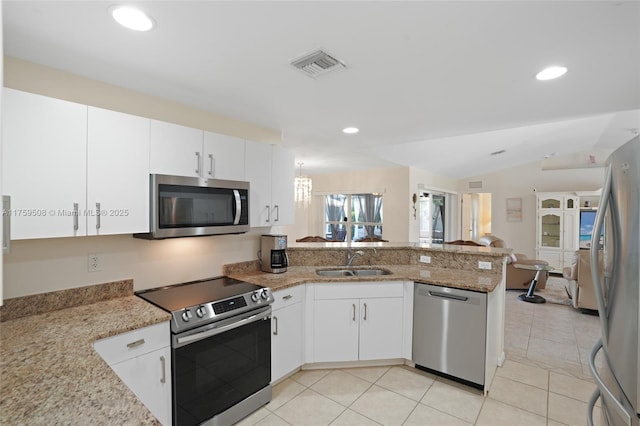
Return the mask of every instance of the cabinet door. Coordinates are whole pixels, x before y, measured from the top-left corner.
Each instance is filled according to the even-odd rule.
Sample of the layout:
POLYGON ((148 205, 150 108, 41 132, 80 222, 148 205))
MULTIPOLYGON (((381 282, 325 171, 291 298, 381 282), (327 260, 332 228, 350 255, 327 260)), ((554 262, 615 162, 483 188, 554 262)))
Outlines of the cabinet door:
POLYGON ((360 300, 360 323, 359 360, 368 360, 402 358, 403 328, 403 298, 386 298, 364 299, 360 300))
POLYGON ((560 249, 562 241, 562 212, 557 212, 546 210, 540 210, 539 214, 538 239, 540 248, 555 248, 560 249))
POLYGON ((553 267, 556 272, 562 273, 563 263, 563 252, 556 250, 545 250, 539 249, 536 258, 538 259, 547 261, 551 267, 553 267))
POLYGON ((292 225, 295 221, 294 181, 295 177, 295 158, 293 152, 277 147, 272 147, 272 209, 273 225, 292 225))
POLYGON ((271 325, 272 333, 272 382, 297 369, 302 365, 302 352, 303 314, 302 303, 295 303, 295 304, 279 309, 273 312, 271 325))
POLYGON ((82 214, 86 205, 86 170, 87 106, 5 88, 3 92, 2 129, 2 171, 3 193, 11 197, 11 239, 65 237, 86 234, 86 219, 82 214), (79 209, 76 215, 74 204, 79 209))
POLYGON ((563 207, 564 198, 562 195, 554 194, 542 194, 538 196, 538 209, 556 209, 561 210, 563 207))
POLYGON ((202 151, 203 141, 203 131, 198 129, 183 126, 171 123, 154 120, 150 120, 150 173, 192 177, 199 177, 205 162, 202 151))
POLYGON ((88 114, 87 210, 96 214, 88 215, 87 228, 87 235, 125 234, 149 231, 149 119, 98 108, 89 107, 88 114))
POLYGON ((112 369, 140 400, 163 425, 171 425, 172 412, 171 387, 171 351, 169 346, 113 365, 112 369))
POLYGON ((337 299, 335 300, 316 300, 314 307, 314 356, 316 362, 353 361, 358 360, 359 311, 359 299, 337 299))
POLYGON ((209 132, 204 132, 204 137, 203 178, 208 178, 245 181, 245 143, 243 139, 209 132))
POLYGON ((245 164, 245 174, 246 178, 250 183, 250 227, 272 226, 271 215, 271 175, 272 171, 271 164, 271 146, 266 144, 248 141, 246 141, 245 164))

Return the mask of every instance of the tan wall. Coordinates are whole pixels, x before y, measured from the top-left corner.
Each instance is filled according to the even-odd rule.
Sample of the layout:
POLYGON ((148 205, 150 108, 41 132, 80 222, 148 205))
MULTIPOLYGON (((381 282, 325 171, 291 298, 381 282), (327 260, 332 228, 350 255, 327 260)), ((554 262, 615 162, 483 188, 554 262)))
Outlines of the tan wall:
POLYGON ((175 102, 133 91, 120 87, 41 65, 11 57, 4 56, 4 86, 29 92, 80 103, 174 123, 260 142, 279 144, 281 140, 281 133, 277 130, 259 126, 210 112, 194 108, 175 102))

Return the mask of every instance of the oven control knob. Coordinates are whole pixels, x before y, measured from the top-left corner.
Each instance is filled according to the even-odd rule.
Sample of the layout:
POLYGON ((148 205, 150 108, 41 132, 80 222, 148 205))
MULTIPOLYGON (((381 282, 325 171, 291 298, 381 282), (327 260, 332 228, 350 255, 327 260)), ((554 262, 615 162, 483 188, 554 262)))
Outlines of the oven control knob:
POLYGON ((262 289, 261 293, 261 297, 263 300, 267 300, 269 297, 269 290, 265 288, 266 289, 262 289))
POLYGON ((184 321, 187 322, 192 318, 192 314, 190 310, 189 309, 186 309, 182 312, 181 316, 184 321))
POLYGON ((259 296, 259 291, 254 291, 251 296, 251 300, 254 302, 258 302, 259 296))
POLYGON ((203 317, 206 313, 206 308, 203 304, 196 309, 196 316, 199 318, 203 318, 203 317))

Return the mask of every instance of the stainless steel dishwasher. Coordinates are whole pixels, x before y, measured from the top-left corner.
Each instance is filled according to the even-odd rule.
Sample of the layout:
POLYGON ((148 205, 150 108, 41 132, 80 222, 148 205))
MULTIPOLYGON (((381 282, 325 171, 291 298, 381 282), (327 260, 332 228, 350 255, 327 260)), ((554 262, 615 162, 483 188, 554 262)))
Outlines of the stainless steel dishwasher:
POLYGON ((481 388, 485 382, 486 324, 486 310, 487 294, 483 293, 425 284, 415 283, 414 295, 413 334, 413 361, 418 368, 458 379, 481 388))

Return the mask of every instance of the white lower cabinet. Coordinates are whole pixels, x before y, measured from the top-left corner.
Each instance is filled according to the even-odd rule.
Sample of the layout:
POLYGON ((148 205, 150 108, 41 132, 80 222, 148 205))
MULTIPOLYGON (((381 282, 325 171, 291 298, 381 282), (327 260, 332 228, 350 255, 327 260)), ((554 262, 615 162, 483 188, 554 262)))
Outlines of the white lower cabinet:
POLYGON ((107 338, 99 340, 94 343, 94 348, 120 378, 163 425, 171 425, 172 412, 171 387, 171 356, 169 322, 164 322, 107 338))
POLYGON ((275 300, 273 307, 271 327, 272 333, 272 370, 271 378, 272 382, 276 381, 299 368, 303 363, 303 328, 304 312, 303 305, 305 286, 299 286, 290 289, 286 289, 273 292, 275 300))
POLYGON ((314 285, 313 334, 313 362, 331 362, 403 358, 404 288, 403 282, 366 282, 350 284, 318 284, 314 285))

